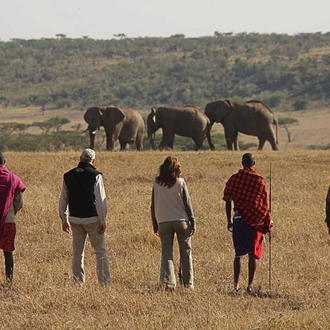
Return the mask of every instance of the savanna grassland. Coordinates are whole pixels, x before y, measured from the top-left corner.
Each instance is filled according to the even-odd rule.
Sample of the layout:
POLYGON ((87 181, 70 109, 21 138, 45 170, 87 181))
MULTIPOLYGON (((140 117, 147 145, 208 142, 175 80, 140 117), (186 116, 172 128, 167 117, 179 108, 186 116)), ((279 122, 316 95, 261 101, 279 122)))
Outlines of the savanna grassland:
MULTIPOLYGON (((329 165, 330 151, 284 150, 277 152, 255 152, 257 172, 264 176, 269 188, 271 163, 272 211, 275 224, 272 234, 271 251, 271 288, 269 284, 269 244, 267 235, 263 258, 258 264, 254 288, 257 295, 249 296, 243 291, 237 295, 233 295, 233 249, 230 234, 227 230, 224 203, 221 199, 224 185, 229 176, 239 170, 242 152, 205 151, 201 152, 97 152, 96 167, 103 172, 108 199, 108 225, 106 235, 113 282, 110 288, 99 288, 96 278, 93 252, 88 242, 86 249, 87 282, 83 287, 76 287, 70 279, 71 253, 71 236, 62 232, 57 207, 63 173, 78 164, 79 152, 40 153, 7 153, 7 167, 22 178, 27 187, 24 208, 17 216, 17 229, 14 280, 11 288, 5 284, 4 275, 0 279, 0 329, 264 329, 329 329, 330 283, 330 265, 328 235, 325 223, 325 199, 330 179, 329 165), (180 286, 174 293, 157 290, 160 259, 160 241, 152 232, 149 208, 152 182, 162 161, 169 153, 177 156, 182 163, 183 176, 188 184, 197 223, 197 232, 193 238, 193 253, 195 272, 195 291, 187 291, 180 286)), ((247 282, 247 260, 244 259, 240 284, 244 288, 247 282)), ((175 258, 178 265, 178 248, 175 244, 175 258)), ((0 265, 3 268, 3 258, 1 254, 0 265)))

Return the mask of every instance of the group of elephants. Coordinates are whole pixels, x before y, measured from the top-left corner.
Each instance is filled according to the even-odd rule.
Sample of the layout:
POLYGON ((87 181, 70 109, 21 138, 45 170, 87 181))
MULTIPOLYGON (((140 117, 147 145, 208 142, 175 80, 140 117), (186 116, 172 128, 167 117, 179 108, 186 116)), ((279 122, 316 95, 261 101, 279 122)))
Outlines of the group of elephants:
MULTIPOLYGON (((230 100, 219 100, 206 104, 205 112, 194 106, 152 108, 147 118, 147 135, 153 149, 157 149, 154 140, 156 131, 161 127, 163 134, 159 149, 173 149, 174 138, 175 134, 193 139, 196 150, 203 149, 203 139, 207 138, 210 149, 215 150, 211 138, 211 129, 214 123, 221 123, 223 126, 228 150, 238 150, 238 133, 256 136, 259 141, 258 149, 261 151, 266 141, 270 143, 273 150, 277 150, 278 138, 278 131, 277 119, 269 107, 260 101, 253 100, 245 102, 230 100)), ((119 140, 121 150, 125 150, 127 144, 131 144, 135 142, 137 150, 142 150, 145 127, 144 120, 138 111, 128 108, 120 108, 113 106, 106 107, 91 107, 84 113, 84 119, 88 125, 90 140, 90 147, 94 149, 95 134, 98 129, 103 126, 106 133, 106 144, 107 150, 114 150, 115 141, 119 140)))

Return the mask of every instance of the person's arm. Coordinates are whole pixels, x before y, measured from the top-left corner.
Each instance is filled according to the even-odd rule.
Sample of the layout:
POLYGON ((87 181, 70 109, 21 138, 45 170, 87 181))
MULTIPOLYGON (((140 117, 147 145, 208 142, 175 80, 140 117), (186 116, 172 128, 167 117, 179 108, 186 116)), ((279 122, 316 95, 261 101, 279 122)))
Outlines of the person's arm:
POLYGON ((326 200, 326 217, 325 221, 327 225, 329 233, 330 235, 330 186, 329 186, 327 195, 326 200))
POLYGON ((151 216, 153 228, 154 233, 157 235, 159 235, 158 230, 158 225, 155 214, 154 201, 154 187, 152 190, 151 206, 150 208, 151 212, 151 216))
POLYGON ((100 233, 104 233, 106 226, 107 205, 106 195, 104 185, 102 174, 98 174, 96 177, 96 181, 94 186, 94 190, 95 200, 96 209, 100 222, 100 233))
POLYGON ((59 216, 62 221, 62 230, 68 233, 70 232, 70 228, 68 218, 68 193, 66 185, 64 179, 63 182, 60 196, 59 201, 59 216))
POLYGON ((233 226, 231 213, 232 207, 232 201, 230 198, 226 200, 226 208, 227 224, 227 229, 230 231, 232 231, 232 226, 233 226))
POLYGON ((13 205, 15 214, 20 210, 22 209, 23 205, 23 192, 21 191, 19 191, 19 193, 15 195, 14 199, 13 200, 13 205))
POLYGON ((193 235, 194 234, 196 230, 196 226, 193 210, 189 193, 188 188, 184 180, 183 185, 183 192, 182 196, 183 202, 188 218, 190 222, 191 228, 191 235, 193 235))

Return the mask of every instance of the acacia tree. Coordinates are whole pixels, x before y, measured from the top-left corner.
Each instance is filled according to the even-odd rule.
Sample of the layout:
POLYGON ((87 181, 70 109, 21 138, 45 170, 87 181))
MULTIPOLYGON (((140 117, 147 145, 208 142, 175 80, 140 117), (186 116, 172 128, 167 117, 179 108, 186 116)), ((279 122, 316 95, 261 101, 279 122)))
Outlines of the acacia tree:
POLYGON ((15 132, 17 132, 19 136, 23 135, 25 132, 31 125, 22 123, 18 123, 12 122, 14 123, 4 123, 0 125, 0 135, 3 137, 8 137, 15 132))
POLYGON ((70 123, 70 120, 66 118, 57 117, 53 117, 43 122, 34 122, 32 125, 40 128, 43 132, 45 134, 49 133, 50 130, 53 129, 57 132, 59 131, 62 126, 68 123, 70 123))
POLYGON ((293 118, 288 117, 278 118, 278 123, 279 127, 283 128, 285 129, 287 134, 287 138, 289 143, 292 142, 291 136, 291 132, 289 131, 289 127, 292 125, 298 125, 298 120, 293 118))

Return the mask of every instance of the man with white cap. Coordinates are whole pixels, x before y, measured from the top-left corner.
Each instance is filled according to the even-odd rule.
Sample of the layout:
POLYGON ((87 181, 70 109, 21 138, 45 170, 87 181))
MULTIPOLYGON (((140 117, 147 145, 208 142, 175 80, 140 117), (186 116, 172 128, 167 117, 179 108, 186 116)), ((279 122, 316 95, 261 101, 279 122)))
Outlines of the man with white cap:
POLYGON ((64 174, 62 189, 59 201, 59 215, 62 221, 62 227, 63 231, 68 233, 72 232, 73 242, 73 251, 72 270, 75 282, 85 283, 84 256, 85 245, 87 234, 96 255, 96 266, 98 281, 103 286, 109 285, 111 280, 108 259, 105 246, 105 237, 107 205, 102 173, 96 170, 94 166, 95 158, 95 152, 91 149, 84 149, 80 157, 80 161, 77 167, 64 174))

